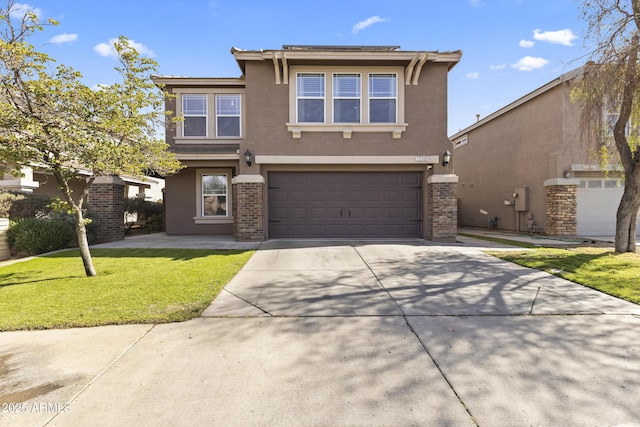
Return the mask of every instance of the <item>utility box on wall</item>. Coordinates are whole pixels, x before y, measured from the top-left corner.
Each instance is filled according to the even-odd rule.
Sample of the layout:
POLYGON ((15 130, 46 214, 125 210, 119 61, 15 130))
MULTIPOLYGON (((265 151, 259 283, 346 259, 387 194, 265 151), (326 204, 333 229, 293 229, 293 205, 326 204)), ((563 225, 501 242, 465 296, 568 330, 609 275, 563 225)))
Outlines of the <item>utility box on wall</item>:
POLYGON ((528 195, 529 191, 528 187, 520 187, 515 189, 513 196, 515 200, 515 210, 519 212, 524 212, 528 211, 528 195))

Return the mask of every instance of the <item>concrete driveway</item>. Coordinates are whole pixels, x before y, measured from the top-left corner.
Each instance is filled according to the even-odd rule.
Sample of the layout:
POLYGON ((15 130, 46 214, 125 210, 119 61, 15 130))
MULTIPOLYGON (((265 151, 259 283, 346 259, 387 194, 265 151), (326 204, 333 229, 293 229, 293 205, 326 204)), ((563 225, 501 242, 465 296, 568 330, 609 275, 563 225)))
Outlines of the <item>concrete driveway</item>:
POLYGON ((542 273, 512 265, 483 254, 475 244, 443 246, 419 242, 275 242, 266 242, 199 319, 177 324, 115 326, 54 331, 0 333, 0 403, 23 402, 19 405, 0 407, 0 425, 48 425, 52 426, 117 425, 191 426, 196 425, 253 426, 346 426, 361 425, 526 426, 640 425, 640 344, 640 307, 542 273))

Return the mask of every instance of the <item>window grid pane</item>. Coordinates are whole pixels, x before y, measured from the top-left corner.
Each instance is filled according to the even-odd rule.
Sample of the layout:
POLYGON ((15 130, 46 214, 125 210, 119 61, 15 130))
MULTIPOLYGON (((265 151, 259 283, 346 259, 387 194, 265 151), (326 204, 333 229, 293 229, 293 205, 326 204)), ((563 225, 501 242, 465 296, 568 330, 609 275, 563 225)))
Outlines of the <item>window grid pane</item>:
POLYGON ((240 118, 241 114, 241 108, 240 104, 241 100, 240 95, 216 95, 216 136, 221 137, 237 137, 241 136, 241 122, 240 118))
POLYGON ((325 83, 325 77, 324 73, 298 73, 296 78, 297 84, 297 118, 299 123, 324 123, 325 83))
POLYGON ((202 216, 227 216, 227 174, 202 174, 202 216))
POLYGON ((198 94, 186 94, 182 96, 182 111, 184 120, 183 125, 183 136, 207 136, 207 96, 198 94))
POLYGON ((397 74, 369 74, 369 123, 397 123, 397 74))
POLYGON ((360 74, 339 74, 333 74, 333 123, 360 123, 361 119, 361 78, 360 74))

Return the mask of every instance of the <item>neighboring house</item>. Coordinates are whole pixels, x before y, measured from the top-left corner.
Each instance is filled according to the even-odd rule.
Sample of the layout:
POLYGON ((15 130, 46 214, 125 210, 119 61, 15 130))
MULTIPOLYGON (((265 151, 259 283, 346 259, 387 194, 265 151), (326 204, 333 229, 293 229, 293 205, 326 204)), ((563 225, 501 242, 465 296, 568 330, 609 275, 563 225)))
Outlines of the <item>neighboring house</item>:
POLYGON ((156 83, 175 95, 166 108, 185 120, 175 129, 167 131, 167 142, 185 167, 177 174, 166 178, 165 201, 167 234, 232 234, 239 240, 258 240, 278 238, 422 238, 452 242, 456 235, 456 176, 451 173, 451 165, 443 166, 443 154, 452 148, 446 133, 447 119, 447 72, 460 60, 461 52, 402 51, 396 46, 284 46, 281 50, 247 51, 233 48, 232 52, 243 75, 238 78, 216 78, 152 76, 156 83))
MULTIPOLYGON (((97 242, 101 243, 106 242, 125 239, 125 197, 137 197, 152 201, 162 201, 164 184, 164 179, 148 177, 141 178, 108 176, 98 176, 89 188, 85 206, 91 211, 91 216, 97 226, 97 242)), ((0 190, 9 191, 30 192, 64 199, 56 180, 52 175, 35 165, 21 169, 21 177, 16 177, 5 175, 0 177, 0 190)), ((83 187, 82 177, 90 177, 90 171, 80 171, 80 178, 70 183, 72 191, 81 192, 83 187)))
MULTIPOLYGON (((0 177, 0 190, 9 191, 28 192, 38 194, 46 195, 50 197, 62 197, 57 180, 51 174, 36 166, 23 168, 21 177, 15 177, 7 175, 0 177)), ((125 197, 137 197, 156 202, 160 202, 163 200, 164 178, 148 177, 140 178, 121 176, 123 182, 125 187, 124 192, 125 197)), ((82 182, 78 181, 76 186, 72 182, 72 187, 80 191, 82 182)), ((90 171, 80 171, 80 176, 90 177, 90 171)))
POLYGON ((455 171, 459 177, 459 226, 488 227, 521 232, 533 232, 561 236, 611 236, 615 234, 616 211, 622 195, 624 182, 621 177, 621 166, 611 165, 606 172, 601 169, 597 158, 582 141, 580 127, 580 106, 569 99, 572 83, 583 73, 581 68, 563 75, 451 136, 454 146, 455 171))

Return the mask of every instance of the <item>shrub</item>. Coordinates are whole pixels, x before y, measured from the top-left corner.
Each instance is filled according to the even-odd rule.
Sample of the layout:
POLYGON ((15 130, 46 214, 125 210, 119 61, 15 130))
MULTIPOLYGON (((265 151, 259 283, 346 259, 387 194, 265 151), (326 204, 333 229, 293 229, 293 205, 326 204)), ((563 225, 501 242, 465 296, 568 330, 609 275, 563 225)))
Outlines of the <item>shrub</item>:
POLYGON ((29 218, 20 218, 12 222, 7 232, 7 242, 13 255, 35 255, 61 249, 67 248, 73 245, 75 237, 74 227, 69 222, 59 218, 39 218, 31 217, 29 218))
POLYGON ((10 218, 10 211, 13 204, 16 200, 24 199, 24 195, 20 194, 16 194, 8 192, 0 192, 0 218, 10 218))
POLYGON ((125 202, 125 209, 127 221, 127 227, 126 232, 131 233, 131 228, 135 225, 143 227, 145 231, 151 233, 163 231, 164 206, 163 203, 149 201, 139 198, 128 198, 125 202))
POLYGON ((149 217, 146 221, 145 225, 145 229, 150 233, 155 233, 163 231, 163 226, 164 216, 161 214, 157 215, 153 215, 149 217))
POLYGON ((52 208, 49 206, 52 200, 49 196, 28 193, 2 192, 0 195, 0 217, 14 220, 19 218, 32 217, 38 217, 45 216, 52 212, 52 208))

